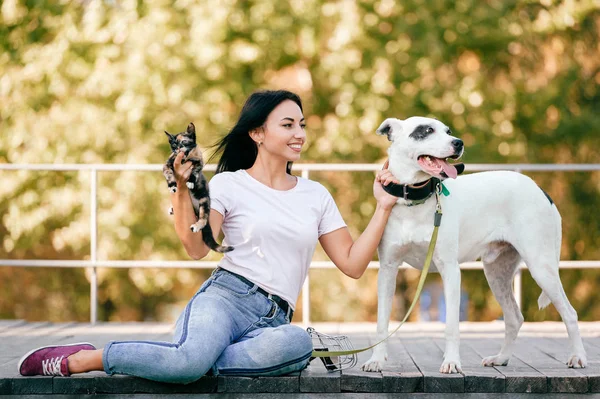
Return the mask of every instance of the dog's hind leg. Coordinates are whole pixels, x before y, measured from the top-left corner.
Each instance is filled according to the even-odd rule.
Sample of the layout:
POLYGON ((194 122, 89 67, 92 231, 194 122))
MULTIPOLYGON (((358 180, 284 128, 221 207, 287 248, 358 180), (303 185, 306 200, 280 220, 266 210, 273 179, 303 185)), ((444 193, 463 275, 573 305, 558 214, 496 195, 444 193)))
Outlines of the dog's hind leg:
MULTIPOLYGON (((393 299, 395 291, 398 268, 397 260, 393 265, 382 261, 378 274, 378 307, 376 343, 387 337, 393 299)), ((387 342, 383 342, 374 348, 372 356, 366 363, 362 365, 362 370, 366 371, 377 372, 381 371, 387 358, 387 342)))
POLYGON ((577 313, 570 303, 564 291, 560 278, 556 261, 549 256, 542 256, 531 259, 525 258, 525 260, 533 278, 542 289, 543 291, 541 298, 545 294, 554 305, 566 326, 570 341, 571 351, 567 365, 572 368, 584 368, 587 364, 586 353, 582 341, 578 325, 578 318, 577 313))
POLYGON ((556 207, 552 204, 552 215, 545 214, 539 219, 546 222, 537 229, 533 228, 521 230, 522 234, 518 242, 523 243, 522 248, 514 244, 527 265, 532 277, 541 288, 542 292, 538 301, 540 308, 547 306, 551 300, 566 326, 570 341, 571 353, 567 362, 568 367, 581 368, 586 367, 587 361, 578 325, 578 318, 577 313, 570 303, 564 291, 559 274, 559 266, 561 239, 561 219, 556 207))
POLYGON ((482 362, 482 366, 503 366, 507 365, 513 352, 515 341, 524 319, 513 294, 512 283, 515 272, 521 260, 521 257, 514 247, 508 243, 492 243, 482 258, 484 268, 484 272, 493 293, 501 307, 504 315, 505 327, 505 337, 503 346, 498 354, 484 358, 482 362))

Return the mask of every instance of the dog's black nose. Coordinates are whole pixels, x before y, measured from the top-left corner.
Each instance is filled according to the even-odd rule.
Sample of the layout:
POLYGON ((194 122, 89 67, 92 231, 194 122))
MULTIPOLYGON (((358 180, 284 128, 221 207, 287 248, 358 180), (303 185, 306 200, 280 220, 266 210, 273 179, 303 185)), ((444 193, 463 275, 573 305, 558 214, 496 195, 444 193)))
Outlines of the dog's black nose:
POLYGON ((451 144, 452 144, 453 148, 458 151, 462 149, 464 145, 463 141, 459 139, 454 139, 451 144))

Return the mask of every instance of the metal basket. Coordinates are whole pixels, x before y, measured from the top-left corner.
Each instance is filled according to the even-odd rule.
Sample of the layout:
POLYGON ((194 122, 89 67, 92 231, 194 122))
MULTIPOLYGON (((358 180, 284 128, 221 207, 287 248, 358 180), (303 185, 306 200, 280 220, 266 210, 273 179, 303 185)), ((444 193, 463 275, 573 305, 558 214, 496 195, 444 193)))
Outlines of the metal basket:
MULTIPOLYGON (((314 351, 347 351, 355 349, 347 336, 333 336, 317 332, 314 328, 308 326, 307 331, 312 340, 314 351)), ((319 358, 323 363, 325 367, 328 371, 338 371, 354 367, 357 363, 357 354, 349 354, 351 355, 346 355, 331 357, 321 357, 319 358)), ((314 360, 316 358, 312 357, 310 361, 314 360)))

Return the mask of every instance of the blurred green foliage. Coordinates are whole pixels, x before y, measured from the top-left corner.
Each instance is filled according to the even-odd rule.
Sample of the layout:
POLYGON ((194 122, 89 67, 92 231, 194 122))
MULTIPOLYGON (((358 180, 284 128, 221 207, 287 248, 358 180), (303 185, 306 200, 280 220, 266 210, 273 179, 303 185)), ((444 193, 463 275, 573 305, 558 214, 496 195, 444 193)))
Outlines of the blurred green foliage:
MULTIPOLYGON (((312 0, 278 1, 265 0, 29 1, 5 0, 0 3, 0 163, 163 163, 170 152, 162 130, 179 131, 191 120, 196 123, 199 143, 207 149, 233 125, 245 98, 258 88, 287 88, 299 93, 305 103, 309 143, 303 162, 383 162, 387 142, 373 132, 385 117, 434 116, 448 124, 467 144, 466 163, 600 163, 600 3, 596 1, 407 0, 401 3, 391 0, 312 0)), ((89 173, 4 171, 0 175, 0 259, 89 259, 89 173)), ((99 176, 98 258, 102 260, 132 259, 165 260, 188 259, 166 214, 170 199, 160 172, 101 172, 99 176)), ((171 320, 210 272, 194 270, 99 269, 99 320, 171 320)), ((83 269, 0 268, 0 318, 22 318, 30 320, 87 320, 89 316, 89 275, 83 269)), ((532 173, 535 180, 554 198, 563 216, 563 259, 600 259, 600 173, 532 173)), ((313 270, 311 284, 312 320, 371 321, 376 319, 376 271, 370 270, 358 282, 345 277, 337 270, 313 270)), ((371 172, 311 173, 330 189, 355 238, 364 229, 374 209, 371 172)), ((600 270, 562 271, 564 286, 581 320, 600 320, 597 291, 600 283, 600 270)), ((492 320, 502 315, 480 271, 463 272, 463 288, 469 293, 469 320, 492 320)), ((539 289, 526 272, 523 287, 525 320, 558 320, 555 310, 536 311, 539 289)), ((401 271, 395 308, 400 317, 415 290, 418 271, 401 271)), ((314 259, 326 259, 319 248, 314 259)))

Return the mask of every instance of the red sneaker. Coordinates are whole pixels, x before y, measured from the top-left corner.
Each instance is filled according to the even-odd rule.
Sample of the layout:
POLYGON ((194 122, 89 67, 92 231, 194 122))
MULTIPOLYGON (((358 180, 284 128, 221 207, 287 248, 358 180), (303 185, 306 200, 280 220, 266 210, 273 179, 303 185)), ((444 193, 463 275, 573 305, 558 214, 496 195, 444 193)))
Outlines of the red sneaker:
POLYGON ((32 350, 21 358, 18 364, 18 371, 23 376, 33 376, 37 375, 48 376, 69 376, 67 357, 82 350, 93 350, 97 349, 92 344, 86 343, 76 343, 74 344, 47 346, 42 347, 32 350))

